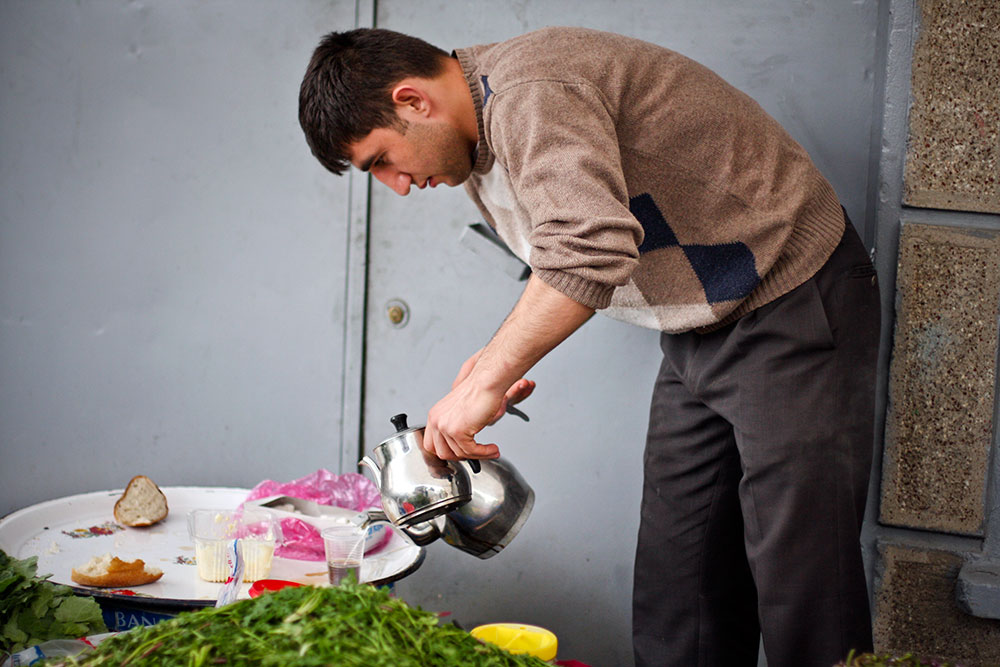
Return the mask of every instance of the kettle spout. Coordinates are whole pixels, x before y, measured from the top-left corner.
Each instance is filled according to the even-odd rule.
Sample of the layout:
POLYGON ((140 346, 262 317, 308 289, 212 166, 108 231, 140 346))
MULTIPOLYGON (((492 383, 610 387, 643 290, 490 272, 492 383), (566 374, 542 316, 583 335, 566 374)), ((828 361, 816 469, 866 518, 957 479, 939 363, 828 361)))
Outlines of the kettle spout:
MULTIPOLYGON (((417 546, 425 546, 441 537, 444 526, 444 516, 439 516, 428 521, 397 528, 402 531, 411 542, 417 546)), ((362 514, 360 526, 364 530, 375 523, 388 523, 392 525, 382 510, 370 509, 362 514)))
POLYGON ((414 544, 418 546, 425 546, 438 539, 442 534, 444 522, 444 516, 439 516, 429 520, 400 528, 414 544))
POLYGON ((358 465, 368 470, 370 474, 369 476, 375 484, 377 488, 381 491, 381 476, 379 468, 371 458, 365 455, 359 462, 358 465))

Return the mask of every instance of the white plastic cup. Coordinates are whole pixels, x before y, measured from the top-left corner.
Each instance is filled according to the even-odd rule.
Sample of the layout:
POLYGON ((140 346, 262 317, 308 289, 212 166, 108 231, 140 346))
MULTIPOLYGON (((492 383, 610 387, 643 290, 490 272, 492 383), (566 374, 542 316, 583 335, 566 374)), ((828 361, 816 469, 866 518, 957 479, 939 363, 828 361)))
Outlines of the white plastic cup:
POLYGON ((323 540, 330 584, 336 586, 352 575, 356 582, 361 582, 360 576, 361 568, 364 555, 365 541, 367 531, 354 524, 347 525, 336 525, 325 528, 320 534, 323 540))
POLYGON ((188 516, 189 532, 195 544, 198 573, 203 580, 214 582, 225 582, 231 574, 231 565, 228 559, 228 546, 234 540, 238 540, 238 548, 245 565, 243 582, 253 582, 267 577, 270 571, 275 547, 280 538, 280 528, 270 513, 262 510, 193 510, 188 516))

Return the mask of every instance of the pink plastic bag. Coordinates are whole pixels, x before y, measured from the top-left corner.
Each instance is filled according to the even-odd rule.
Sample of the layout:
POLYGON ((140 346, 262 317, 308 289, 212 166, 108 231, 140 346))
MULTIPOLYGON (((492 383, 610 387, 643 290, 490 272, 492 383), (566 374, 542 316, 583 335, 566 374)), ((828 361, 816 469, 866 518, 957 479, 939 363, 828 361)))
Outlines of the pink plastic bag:
MULTIPOLYGON (((335 474, 320 468, 314 473, 287 483, 265 480, 256 485, 251 491, 244 502, 281 495, 313 501, 325 505, 330 505, 358 511, 381 507, 379 490, 369 479, 358 473, 335 474)), ((276 549, 275 554, 280 557, 298 560, 321 561, 325 559, 323 542, 316 527, 298 519, 285 518, 280 522, 283 538, 282 544, 276 549)))

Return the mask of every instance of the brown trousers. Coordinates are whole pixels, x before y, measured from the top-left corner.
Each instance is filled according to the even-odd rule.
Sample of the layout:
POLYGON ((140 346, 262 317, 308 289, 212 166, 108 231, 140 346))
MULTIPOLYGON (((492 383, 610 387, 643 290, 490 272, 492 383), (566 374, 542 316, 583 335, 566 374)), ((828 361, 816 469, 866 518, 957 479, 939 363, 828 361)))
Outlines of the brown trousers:
POLYGON ((859 541, 872 459, 875 378, 880 324, 879 290, 870 259, 849 220, 843 239, 823 268, 808 282, 719 331, 661 336, 663 360, 654 391, 644 463, 645 472, 633 599, 633 636, 636 665, 755 667, 761 635, 769 667, 830 667, 853 650, 871 650, 872 642, 868 596, 859 541))

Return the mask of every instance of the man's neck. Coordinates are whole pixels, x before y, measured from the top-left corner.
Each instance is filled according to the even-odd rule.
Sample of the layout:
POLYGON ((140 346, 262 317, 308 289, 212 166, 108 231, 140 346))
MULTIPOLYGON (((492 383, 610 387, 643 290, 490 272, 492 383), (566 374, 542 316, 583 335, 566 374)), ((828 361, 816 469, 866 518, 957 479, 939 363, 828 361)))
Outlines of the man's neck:
POLYGON ((465 138, 474 145, 479 142, 477 117, 474 103, 464 71, 457 58, 449 57, 446 63, 445 72, 441 75, 444 79, 446 93, 448 97, 448 103, 458 127, 465 138))

